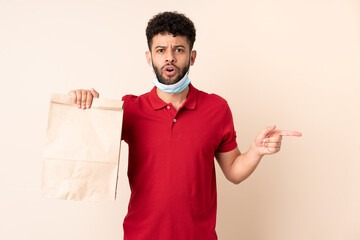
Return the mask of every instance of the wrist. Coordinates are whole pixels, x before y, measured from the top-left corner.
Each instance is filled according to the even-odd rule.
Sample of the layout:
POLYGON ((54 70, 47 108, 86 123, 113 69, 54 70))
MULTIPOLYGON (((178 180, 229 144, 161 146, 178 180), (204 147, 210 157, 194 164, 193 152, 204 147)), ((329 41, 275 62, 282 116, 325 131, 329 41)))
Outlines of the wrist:
POLYGON ((255 140, 251 145, 248 151, 249 155, 253 156, 253 158, 255 158, 259 160, 261 160, 261 158, 265 155, 260 152, 260 149, 257 145, 256 147, 255 140))

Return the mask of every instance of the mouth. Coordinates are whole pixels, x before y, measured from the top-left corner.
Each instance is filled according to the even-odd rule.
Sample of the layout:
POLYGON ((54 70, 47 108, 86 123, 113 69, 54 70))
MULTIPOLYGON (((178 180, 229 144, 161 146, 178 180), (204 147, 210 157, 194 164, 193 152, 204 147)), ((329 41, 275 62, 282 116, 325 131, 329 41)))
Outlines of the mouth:
POLYGON ((177 72, 177 68, 175 66, 171 66, 172 65, 168 66, 165 66, 163 69, 163 70, 165 73, 165 74, 169 75, 173 75, 177 72))
POLYGON ((175 71, 177 69, 175 67, 169 66, 167 67, 166 68, 165 66, 164 71, 171 72, 175 71))

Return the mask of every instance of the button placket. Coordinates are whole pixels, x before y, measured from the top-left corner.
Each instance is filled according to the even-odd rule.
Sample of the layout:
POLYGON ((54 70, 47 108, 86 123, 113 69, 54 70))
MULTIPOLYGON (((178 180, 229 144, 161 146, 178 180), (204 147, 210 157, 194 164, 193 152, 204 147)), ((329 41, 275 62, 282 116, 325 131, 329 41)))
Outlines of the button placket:
POLYGON ((181 122, 182 116, 184 113, 185 109, 183 108, 182 108, 177 111, 176 112, 174 108, 175 114, 173 116, 171 131, 171 133, 172 137, 176 137, 180 136, 181 132, 181 122))
POLYGON ((167 104, 169 105, 166 105, 164 109, 167 113, 171 120, 171 121, 175 118, 176 114, 176 113, 175 109, 170 105, 172 104, 167 104))
POLYGON ((170 119, 168 119, 172 122, 170 122, 170 126, 171 132, 173 132, 173 128, 175 123, 176 123, 177 119, 176 118, 178 113, 177 112, 174 107, 170 104, 168 104, 164 107, 164 111, 166 111, 170 119))

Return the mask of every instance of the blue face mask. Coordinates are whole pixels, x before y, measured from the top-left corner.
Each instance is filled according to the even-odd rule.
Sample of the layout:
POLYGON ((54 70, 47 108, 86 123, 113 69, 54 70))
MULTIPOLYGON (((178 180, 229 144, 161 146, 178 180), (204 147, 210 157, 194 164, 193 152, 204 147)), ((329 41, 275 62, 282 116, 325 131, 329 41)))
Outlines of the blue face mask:
POLYGON ((168 85, 163 84, 158 81, 157 76, 153 81, 154 85, 161 90, 168 93, 179 93, 183 91, 190 83, 191 82, 189 78, 188 77, 188 73, 190 72, 187 72, 182 79, 178 82, 174 84, 168 85))
MULTIPOLYGON (((181 80, 176 83, 168 85, 161 83, 155 75, 155 77, 153 81, 153 83, 156 87, 165 92, 170 93, 179 93, 183 91, 190 83, 191 81, 188 77, 189 71, 188 71, 181 80)), ((153 67, 152 59, 151 57, 151 62, 153 67)))

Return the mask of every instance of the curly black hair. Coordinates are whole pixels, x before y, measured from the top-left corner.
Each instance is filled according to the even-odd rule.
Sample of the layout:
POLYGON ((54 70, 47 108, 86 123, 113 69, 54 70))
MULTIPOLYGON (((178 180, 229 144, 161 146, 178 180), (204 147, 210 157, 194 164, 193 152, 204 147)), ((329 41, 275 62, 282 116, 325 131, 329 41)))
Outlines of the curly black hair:
POLYGON ((196 36, 196 32, 195 27, 192 21, 187 17, 183 14, 179 13, 175 11, 176 12, 163 12, 156 15, 151 18, 148 23, 146 30, 146 34, 148 46, 151 52, 152 41, 153 37, 158 34, 163 34, 167 33, 172 34, 175 38, 177 35, 181 36, 185 36, 187 39, 191 50, 195 41, 196 36))

